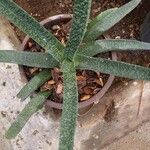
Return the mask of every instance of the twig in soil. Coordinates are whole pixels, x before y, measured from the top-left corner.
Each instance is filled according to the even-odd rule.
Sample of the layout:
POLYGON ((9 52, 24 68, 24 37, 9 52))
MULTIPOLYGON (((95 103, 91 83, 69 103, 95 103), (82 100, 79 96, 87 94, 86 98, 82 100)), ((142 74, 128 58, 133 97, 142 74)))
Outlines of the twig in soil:
MULTIPOLYGON (((139 103, 138 107, 137 116, 135 117, 138 117, 140 112, 140 109, 142 101, 143 94, 144 88, 144 81, 141 81, 141 88, 140 86, 141 90, 140 92, 139 103)), ((150 67, 150 64, 148 64, 147 67, 150 67)))
POLYGON ((144 81, 141 81, 140 91, 139 102, 138 109, 136 117, 140 116, 139 115, 142 102, 143 93, 144 87, 144 81))
POLYGON ((84 116, 88 114, 92 109, 94 106, 94 102, 92 105, 85 113, 81 114, 78 113, 78 116, 84 116))

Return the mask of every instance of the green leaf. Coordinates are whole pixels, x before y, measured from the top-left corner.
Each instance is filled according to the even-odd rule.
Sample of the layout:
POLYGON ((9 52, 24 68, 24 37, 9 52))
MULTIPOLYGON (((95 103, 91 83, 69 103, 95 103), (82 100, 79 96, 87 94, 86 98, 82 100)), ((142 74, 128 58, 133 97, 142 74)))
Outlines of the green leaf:
POLYGON ((77 89, 76 74, 74 64, 71 62, 64 61, 63 66, 63 80, 64 84, 63 101, 63 109, 61 123, 60 139, 59 144, 59 150, 73 150, 74 137, 76 124, 77 117, 77 113, 78 95, 77 89))
POLYGON ((49 69, 45 69, 38 74, 33 77, 21 90, 17 95, 18 98, 21 98, 21 100, 24 100, 30 95, 43 84, 51 78, 51 71, 49 69))
POLYGON ((31 67, 48 68, 52 68, 58 66, 58 63, 50 54, 46 53, 33 52, 21 51, 4 50, 0 50, 0 62, 11 63, 20 64, 18 65, 23 65, 31 67))
MULTIPOLYGON (((102 20, 103 22, 103 19, 109 15, 117 10, 119 8, 112 8, 107 10, 106 10, 98 15, 92 20, 88 23, 87 29, 86 33, 90 32, 91 29, 92 31, 93 26, 97 24, 98 25, 102 20)), ((84 39, 86 42, 85 36, 84 39)))
POLYGON ((76 53, 77 55, 80 54, 80 55, 93 56, 99 53, 111 51, 125 51, 130 50, 128 51, 139 50, 150 50, 150 43, 141 42, 136 40, 117 39, 111 39, 109 40, 99 40, 91 42, 88 43, 83 45, 76 53))
POLYGON ((0 0, 0 13, 2 14, 14 24, 24 32, 27 34, 35 41, 51 54, 57 61, 61 62, 63 58, 63 48, 64 48, 62 44, 47 30, 21 8, 11 0, 0 0))
POLYGON ((136 7, 137 7, 137 5, 142 1, 140 0, 134 0, 130 1, 130 2, 115 10, 110 11, 110 14, 107 14, 102 16, 103 18, 100 17, 100 19, 93 20, 93 21, 95 25, 91 26, 90 27, 88 31, 86 33, 84 38, 84 42, 88 42, 92 40, 94 40, 100 36, 105 32, 112 27, 122 19, 136 7), (95 23, 96 22, 98 23, 95 23))
POLYGON ((83 37, 85 33, 89 18, 90 11, 91 5, 91 0, 75 0, 74 13, 72 28, 70 35, 70 37, 65 50, 65 58, 67 58, 71 60, 72 60, 75 52, 78 48, 80 44, 82 41, 83 37))
POLYGON ((41 92, 43 93, 39 93, 35 98, 31 99, 31 100, 25 107, 19 115, 16 120, 11 126, 6 133, 6 138, 11 139, 15 138, 22 129, 31 116, 40 109, 45 100, 50 94, 50 92, 41 92))
POLYGON ((146 80, 150 80, 150 69, 145 67, 143 67, 136 65, 126 63, 122 62, 109 60, 100 58, 94 58, 80 55, 79 57, 78 55, 78 60, 76 60, 79 64, 78 68, 87 70, 91 70, 108 74, 111 74, 117 76, 124 77, 132 79, 146 80))

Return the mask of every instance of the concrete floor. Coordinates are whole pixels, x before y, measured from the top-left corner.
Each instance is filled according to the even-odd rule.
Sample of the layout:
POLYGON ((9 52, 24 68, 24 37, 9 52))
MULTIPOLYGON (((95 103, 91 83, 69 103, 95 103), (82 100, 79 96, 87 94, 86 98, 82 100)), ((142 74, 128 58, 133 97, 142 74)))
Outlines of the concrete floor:
POLYGON ((149 150, 150 148, 150 122, 145 122, 147 123, 143 123, 143 125, 137 128, 135 131, 130 133, 126 136, 122 138, 116 142, 113 143, 107 147, 102 150, 149 150))

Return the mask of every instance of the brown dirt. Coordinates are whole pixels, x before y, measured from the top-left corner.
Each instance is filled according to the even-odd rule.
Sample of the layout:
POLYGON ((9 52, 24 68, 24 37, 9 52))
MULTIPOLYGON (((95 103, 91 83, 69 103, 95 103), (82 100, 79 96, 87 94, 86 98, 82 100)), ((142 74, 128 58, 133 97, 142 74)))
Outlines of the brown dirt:
MULTIPOLYGON (((40 21, 50 16, 63 13, 72 13, 72 1, 70 0, 56 0, 58 1, 52 0, 31 0, 33 1, 25 0, 15 0, 16 3, 25 9, 28 13, 34 17, 39 21, 40 21)), ((140 26, 149 10, 150 5, 150 1, 146 0, 143 0, 141 4, 131 13, 117 25, 112 29, 110 33, 112 38, 118 37, 119 36, 122 38, 138 38, 139 36, 139 26, 140 26)), ((91 17, 92 18, 99 14, 101 12, 107 9, 114 7, 118 7, 124 4, 130 0, 100 0, 102 1, 97 0, 93 0, 92 10, 91 17)))

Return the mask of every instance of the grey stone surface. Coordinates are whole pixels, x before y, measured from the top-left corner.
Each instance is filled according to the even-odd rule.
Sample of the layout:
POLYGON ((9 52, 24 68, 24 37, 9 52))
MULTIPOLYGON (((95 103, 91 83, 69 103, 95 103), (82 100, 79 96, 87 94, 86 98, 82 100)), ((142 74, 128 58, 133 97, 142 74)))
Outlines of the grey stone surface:
MULTIPOLYGON (((11 140, 12 149, 17 150, 21 149, 25 150, 48 149, 51 147, 52 149, 56 149, 58 138, 58 128, 59 122, 55 122, 51 119, 46 117, 42 115, 42 112, 39 112, 34 115, 33 116, 25 126, 21 133, 13 140, 11 140)), ((2 128, 6 130, 14 120, 18 114, 19 111, 22 110, 25 105, 29 100, 28 98, 25 102, 20 102, 20 100, 16 98, 16 95, 21 88, 24 84, 21 79, 19 71, 17 65, 11 64, 0 63, 0 104, 1 120, 0 125, 2 128)), ((10 27, 9 23, 5 19, 1 17, 0 20, 0 49, 3 50, 3 49, 10 50, 15 50, 20 48, 20 44, 15 35, 14 36, 14 32, 10 27)), ((2 136, 4 141, 6 141, 4 137, 4 131, 1 136, 2 136)))
POLYGON ((122 138, 118 141, 113 143, 107 147, 102 150, 149 150, 150 148, 150 122, 146 122, 148 123, 143 123, 142 126, 139 127, 134 131, 130 133, 126 136, 122 138))
MULTIPOLYGON (((91 149, 99 150, 105 147, 106 146, 110 145, 110 150, 111 148, 111 144, 116 141, 117 141, 127 135, 131 132, 135 130, 144 123, 149 122, 150 118, 149 116, 150 110, 150 83, 145 81, 144 86, 144 90, 142 99, 142 103, 140 108, 140 112, 138 116, 137 117, 137 113, 139 102, 139 95, 141 88, 141 81, 135 81, 133 82, 129 82, 124 88, 122 85, 115 88, 106 95, 104 96, 102 100, 105 101, 112 99, 115 103, 115 106, 113 112, 109 118, 109 120, 100 119, 100 115, 95 121, 96 116, 95 119, 94 117, 95 123, 94 127, 91 130, 88 140, 84 141, 81 147, 82 150, 91 149)), ((126 146, 125 143, 122 145, 120 145, 120 149, 126 146)), ((95 110, 99 111, 102 104, 95 110)), ((138 142, 139 146, 143 143, 138 142)), ((149 134, 149 132, 148 131, 147 134, 147 138, 149 134)), ((140 136, 144 136, 144 133, 143 135, 140 136)), ((147 139, 150 140, 150 138, 147 139)), ((146 140, 145 143, 146 145, 146 140)))

